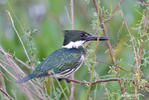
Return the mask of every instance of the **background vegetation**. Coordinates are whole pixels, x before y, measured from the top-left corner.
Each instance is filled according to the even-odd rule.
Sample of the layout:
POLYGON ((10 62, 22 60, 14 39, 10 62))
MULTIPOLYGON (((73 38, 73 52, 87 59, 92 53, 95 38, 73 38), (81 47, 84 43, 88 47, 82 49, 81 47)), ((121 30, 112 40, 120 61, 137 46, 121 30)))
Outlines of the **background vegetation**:
MULTIPOLYGON (((114 81, 110 82, 109 81, 98 83, 93 85, 89 84, 80 85, 75 83, 74 97, 72 98, 75 100, 124 100, 122 99, 129 100, 133 99, 136 100, 149 100, 148 86, 149 78, 149 52, 148 15, 149 15, 148 6, 149 0, 98 0, 95 4, 95 0, 74 0, 74 29, 83 30, 90 33, 99 33, 100 36, 108 34, 110 41, 108 42, 99 42, 97 49, 96 46, 96 42, 90 43, 87 48, 87 56, 83 65, 75 74, 75 80, 79 80, 82 82, 87 81, 89 82, 98 80, 115 79, 114 81), (96 54, 96 62, 94 59, 96 54), (112 46, 111 51, 109 46, 112 46), (96 9, 96 3, 98 7, 96 9)), ((67 100, 70 98, 71 84, 64 80, 60 82, 57 79, 48 77, 35 79, 20 85, 14 82, 27 74, 29 74, 45 57, 62 46, 63 38, 62 30, 67 29, 72 29, 71 20, 72 6, 70 6, 70 0, 0 0, 0 100, 67 100)))

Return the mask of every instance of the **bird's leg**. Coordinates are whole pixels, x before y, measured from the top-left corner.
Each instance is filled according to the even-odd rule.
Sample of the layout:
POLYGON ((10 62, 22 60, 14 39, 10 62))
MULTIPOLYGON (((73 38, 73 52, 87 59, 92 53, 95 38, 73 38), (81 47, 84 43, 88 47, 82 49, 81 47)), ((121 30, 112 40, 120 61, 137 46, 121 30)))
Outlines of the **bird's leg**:
POLYGON ((58 81, 62 81, 62 78, 58 78, 57 77, 58 81))
POLYGON ((59 82, 60 81, 64 80, 68 83, 70 83, 70 80, 67 78, 57 78, 59 82))
POLYGON ((66 82, 68 83, 72 82, 70 80, 66 78, 66 82))

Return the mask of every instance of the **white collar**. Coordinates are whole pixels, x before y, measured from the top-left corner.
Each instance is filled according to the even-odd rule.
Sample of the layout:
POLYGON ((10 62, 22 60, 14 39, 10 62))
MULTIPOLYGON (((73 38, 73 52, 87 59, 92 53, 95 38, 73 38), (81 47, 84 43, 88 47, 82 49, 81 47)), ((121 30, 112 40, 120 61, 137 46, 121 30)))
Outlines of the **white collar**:
POLYGON ((81 46, 84 46, 82 45, 86 42, 84 41, 78 41, 74 42, 73 41, 69 42, 67 45, 61 46, 64 48, 68 48, 69 49, 73 48, 77 48, 81 46))

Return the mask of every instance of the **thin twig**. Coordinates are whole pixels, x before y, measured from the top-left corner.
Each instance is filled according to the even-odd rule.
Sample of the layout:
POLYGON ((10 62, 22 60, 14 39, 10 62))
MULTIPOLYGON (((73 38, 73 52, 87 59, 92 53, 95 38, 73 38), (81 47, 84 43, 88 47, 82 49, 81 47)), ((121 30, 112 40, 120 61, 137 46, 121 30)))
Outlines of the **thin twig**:
POLYGON ((121 79, 126 79, 125 80, 129 78, 120 78, 120 79, 118 78, 113 78, 103 79, 97 80, 93 82, 82 81, 74 80, 66 78, 62 78, 62 79, 67 81, 68 82, 73 82, 81 85, 85 84, 89 85, 90 84, 94 85, 102 82, 106 82, 115 81, 119 81, 121 79))
POLYGON ((98 62, 111 66, 115 66, 122 70, 123 71, 129 73, 133 73, 129 71, 128 71, 125 69, 121 67, 119 66, 121 65, 117 65, 109 64, 103 61, 97 60, 95 61, 98 62))
MULTIPOLYGON (((93 60, 96 61, 96 54, 99 42, 99 31, 100 31, 98 27, 100 26, 100 21, 98 16, 97 21, 97 33, 96 31, 97 37, 96 46, 94 52, 94 56, 93 60)), ((89 100, 91 87, 92 83, 91 85, 93 78, 94 72, 95 70, 93 66, 92 66, 91 70, 90 83, 88 87, 87 100, 89 100)), ((99 7, 97 10, 97 14, 99 15, 99 7)), ((100 2, 99 3, 100 5, 100 2)))
POLYGON ((19 79, 13 75, 8 69, 7 71, 7 67, 6 69, 0 62, 0 67, 4 69, 10 76, 16 80, 19 79))
MULTIPOLYGON (((31 69, 31 67, 29 66, 21 60, 16 57, 11 55, 12 54, 7 53, 8 57, 12 58, 24 66, 28 69, 31 69)), ((0 51, 3 55, 4 54, 3 50, 0 46, 0 51)))
MULTIPOLYGON (((130 38, 131 43, 133 50, 134 56, 135 54, 134 58, 136 62, 136 73, 135 77, 136 79, 134 83, 135 86, 134 91, 134 100, 136 100, 138 89, 138 79, 137 79, 140 75, 140 66, 138 62, 138 55, 135 48, 135 45, 133 37, 130 31, 127 23, 124 16, 122 9, 120 7, 121 15, 122 17, 127 30, 130 38)), ((139 81, 141 79, 140 77, 139 81)))
MULTIPOLYGON (((146 8, 146 13, 144 21, 143 37, 142 35, 141 39, 141 42, 139 52, 138 59, 138 63, 139 69, 140 71, 141 60, 142 52, 144 40, 145 34, 147 30, 148 20, 149 13, 149 9, 147 8, 146 8)), ((136 83, 135 91, 134 100, 136 100, 137 92, 137 84, 139 83, 136 83)), ((139 70, 138 74, 140 72, 139 70)), ((147 6, 148 8, 149 6, 147 6)))
POLYGON ((70 2, 71 14, 71 25, 73 31, 74 28, 74 1, 72 0, 70 2))
MULTIPOLYGON (((74 28, 74 1, 72 0, 70 1, 71 15, 71 25, 73 31, 74 28)), ((71 89, 70 100, 74 100, 74 89, 75 87, 73 81, 71 84, 71 89)), ((72 75, 72 79, 74 79, 74 72, 72 75)))
MULTIPOLYGON (((66 82, 71 82, 81 85, 86 85, 84 84, 88 85, 90 84, 94 85, 104 82, 109 82, 122 80, 126 80, 127 82, 127 80, 132 81, 133 84, 135 84, 135 81, 133 80, 128 80, 130 79, 126 77, 123 77, 119 78, 114 78, 100 79, 93 82, 82 81, 69 79, 70 78, 61 78, 62 80, 66 80, 66 82)), ((140 87, 142 88, 149 88, 149 83, 143 83, 145 84, 140 87)))
POLYGON ((111 19, 113 15, 119 7, 120 5, 124 0, 120 0, 120 1, 115 7, 112 11, 112 12, 108 18, 103 22, 106 23, 111 19))
POLYGON ((127 30, 130 38, 131 43, 135 57, 136 63, 137 68, 139 66, 138 63, 138 59, 137 52, 136 52, 134 40, 132 35, 130 31, 127 23, 124 16, 122 9, 120 7, 121 15, 122 17, 127 30))
POLYGON ((0 71, 0 87, 3 91, 2 93, 4 94, 4 96, 3 96, 4 98, 2 98, 8 100, 9 97, 8 96, 5 96, 5 93, 7 94, 6 85, 5 85, 4 76, 3 73, 0 71), (4 93, 3 93, 4 92, 4 93))
MULTIPOLYGON (((15 60, 24 66, 28 69, 30 69, 32 68, 21 60, 14 56, 13 57, 14 61, 15 60)), ((11 56, 9 53, 8 56, 11 56)))
MULTIPOLYGON (((69 83, 70 82, 71 82, 81 85, 90 85, 88 84, 94 85, 104 82, 109 82, 123 80, 128 81, 128 80, 132 82, 134 84, 135 84, 135 80, 132 80, 127 77, 123 77, 119 78, 114 78, 100 79, 93 82, 88 81, 90 82, 87 81, 83 81, 75 80, 68 78, 61 78, 59 79, 64 80, 69 83)), ((141 88, 149 88, 149 83, 145 83, 141 86, 139 87, 141 88)))
POLYGON ((65 6, 65 9, 66 13, 69 23, 71 23, 71 21, 69 13, 67 6, 65 6))
POLYGON ((117 47, 118 43, 119 45, 120 39, 120 35, 122 34, 122 30, 124 26, 124 21, 123 21, 121 26, 117 34, 119 34, 117 36, 117 40, 115 46, 113 46, 113 48, 117 47))
MULTIPOLYGON (((111 44, 109 40, 106 41, 106 42, 109 49, 109 50, 112 60, 112 61, 115 65, 116 63, 113 52, 111 44)), ((100 11, 99 13, 99 17, 101 26, 103 30, 104 35, 107 36, 108 36, 106 28, 104 24, 103 22, 102 24, 102 17, 100 11)), ((94 6, 95 4, 96 11, 98 11, 98 4, 96 0, 92 0, 94 1, 94 6)))
MULTIPOLYGON (((59 87, 60 87, 61 90, 64 95, 65 99, 68 100, 68 98, 65 92, 64 91, 63 87, 62 86, 58 80, 58 79, 55 78, 57 82, 59 87)), ((73 80, 73 79, 72 78, 72 80, 73 80)), ((71 84, 72 84, 72 83, 71 82, 71 84)))
MULTIPOLYGON (((116 61, 114 56, 111 44, 109 40, 107 41, 106 41, 110 54, 113 64, 116 65, 116 61)), ((108 36, 107 30, 105 24, 101 22, 104 22, 102 20, 102 16, 100 10, 99 12, 99 18, 101 26, 101 27, 103 30, 104 35, 107 36, 108 36)), ((125 89, 122 85, 122 83, 120 79, 119 81, 120 87, 123 94, 125 93, 125 89)), ((95 0, 93 0, 96 10, 97 11, 98 11, 98 7, 99 9, 97 1, 95 0)), ((118 77, 120 78, 120 75, 119 70, 116 66, 115 70, 118 77)))
MULTIPOLYGON (((21 74, 25 75, 25 73, 20 69, 18 65, 14 63, 14 61, 10 58, 9 58, 7 54, 3 49, 2 52, 3 52, 6 59, 9 65, 10 66, 11 66, 16 75, 15 77, 7 68, 4 68, 6 67, 1 64, 0 65, 8 74, 16 80, 18 80, 18 79, 21 75, 21 74), (16 76, 17 76, 17 77, 16 78, 16 76)), ((24 93, 31 98, 32 98, 31 94, 30 91, 26 90, 24 93)), ((37 90, 33 85, 32 88, 33 86, 36 92, 36 94, 40 95, 39 92, 38 90, 37 92, 37 90)), ((24 89, 26 88, 24 87, 20 87, 24 89)), ((30 99, 32 100, 34 99, 30 99)), ((26 84, 26 86, 27 86, 27 85, 26 84)))
POLYGON ((14 69, 13 70, 19 79, 20 75, 24 75, 25 75, 25 74, 15 62, 8 56, 7 52, 6 52, 1 48, 0 48, 3 53, 3 54, 7 61, 9 65, 10 66, 14 69))
POLYGON ((3 90, 0 88, 0 91, 7 97, 11 100, 13 100, 12 97, 10 97, 8 93, 7 93, 3 90))
POLYGON ((5 76, 7 75, 3 74, 0 70, 0 75, 1 73, 4 78, 5 79, 9 82, 12 82, 5 76))
POLYGON ((90 75, 90 80, 88 88, 87 99, 88 100, 89 100, 90 95, 90 91, 92 83, 94 71, 94 68, 92 66, 91 77, 90 75))
MULTIPOLYGON (((6 61, 7 61, 9 66, 12 68, 16 75, 15 77, 11 72, 8 72, 10 71, 6 68, 4 68, 6 67, 1 64, 0 65, 8 74, 16 80, 18 80, 19 77, 23 75, 24 77, 25 75, 25 74, 20 68, 9 56, 7 52, 5 52, 1 47, 0 50, 6 59, 6 61)), ((43 97, 41 96, 39 91, 43 92, 42 91, 40 88, 40 91, 38 87, 38 90, 36 86, 31 83, 33 82, 30 82, 32 87, 33 90, 34 88, 34 92, 38 95, 39 95, 41 99, 43 97)), ((21 87, 21 88, 25 89, 25 92, 24 92, 26 95, 31 97, 32 99, 31 94, 29 90, 28 92, 27 88, 26 90, 25 87, 21 87)), ((25 86, 27 86, 26 84, 25 86)))
POLYGON ((13 28, 18 37, 23 48, 27 58, 30 63, 31 61, 28 54, 24 44, 16 28, 13 20, 11 15, 9 11, 7 11, 9 17, 11 21, 12 25, 13 28))
POLYGON ((144 23, 143 36, 141 37, 141 41, 139 53, 139 59, 138 57, 139 63, 140 65, 141 63, 141 59, 143 46, 145 34, 147 30, 148 21, 149 13, 149 9, 147 7, 146 11, 145 20, 144 18, 144 23))

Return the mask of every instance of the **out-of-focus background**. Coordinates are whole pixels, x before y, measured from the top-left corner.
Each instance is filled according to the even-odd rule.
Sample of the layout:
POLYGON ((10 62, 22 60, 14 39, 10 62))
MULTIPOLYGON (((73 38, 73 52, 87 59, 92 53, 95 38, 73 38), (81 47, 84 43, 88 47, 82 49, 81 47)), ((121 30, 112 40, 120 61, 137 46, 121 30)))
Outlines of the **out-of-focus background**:
MULTIPOLYGON (((15 84, 15 79, 25 76, 25 73, 28 74, 46 57, 51 53, 57 49, 61 48, 63 41, 63 35, 62 30, 71 29, 71 19, 70 0, 0 0, 0 59, 0 100, 5 100, 9 99, 16 100, 68 100, 70 93, 71 84, 64 81, 59 82, 52 78, 42 78, 36 79, 29 83, 29 82, 22 85, 15 84), (30 67, 28 68, 21 64, 16 59, 16 57, 26 63, 30 67), (23 49, 23 47, 16 33, 18 33, 24 45, 23 49), (25 52, 24 48, 26 49, 27 53, 29 57, 26 56, 25 52), (6 53, 12 54, 9 58, 6 53)), ((108 34, 113 50, 116 62, 119 66, 128 71, 128 72, 120 70, 121 77, 127 77, 129 81, 122 81, 122 84, 125 88, 125 95, 122 95, 120 87, 118 82, 112 82, 100 83, 91 87, 90 96, 90 100, 121 100, 125 97, 129 100, 134 97, 134 84, 129 80, 135 79, 136 65, 132 43, 122 17, 120 13, 123 13, 127 23, 133 39, 135 48, 138 54, 142 35, 145 35, 144 45, 143 46, 141 70, 141 77, 145 80, 141 80, 142 84, 149 80, 149 68, 148 70, 149 62, 148 27, 147 28, 147 32, 143 31, 144 20, 146 12, 147 6, 148 1, 142 0, 124 0, 121 4, 121 10, 118 8, 113 14, 111 19, 105 24, 107 29, 108 34)), ((89 46, 87 50, 87 57, 83 65, 75 74, 75 80, 84 80, 89 81, 91 73, 91 67, 95 67, 95 71, 93 80, 101 79, 112 78, 116 77, 113 64, 108 50, 106 42, 100 42, 97 49, 97 63, 93 59, 96 42, 92 42, 89 46)), ((97 29, 97 19, 98 17, 92 0, 74 0, 74 29, 81 30, 91 33, 96 33, 97 29)), ((104 22, 112 14, 112 10, 115 8, 119 1, 120 0, 97 0, 100 4, 100 10, 104 22)), ((86 100, 88 88, 88 85, 83 85, 75 84, 75 89, 74 100, 86 100)), ((145 89, 140 87, 137 94, 137 99, 142 100, 149 100, 148 93, 148 89, 146 87, 145 89)), ((100 29, 100 36, 104 34, 101 27, 100 29)))

